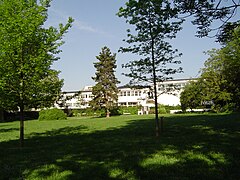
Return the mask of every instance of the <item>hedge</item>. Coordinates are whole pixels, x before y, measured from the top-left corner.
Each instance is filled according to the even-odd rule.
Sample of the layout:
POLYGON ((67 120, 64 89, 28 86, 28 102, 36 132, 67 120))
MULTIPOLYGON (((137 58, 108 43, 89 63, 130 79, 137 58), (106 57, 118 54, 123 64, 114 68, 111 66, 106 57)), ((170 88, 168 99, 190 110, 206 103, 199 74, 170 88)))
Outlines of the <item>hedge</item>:
POLYGON ((67 115, 61 110, 56 108, 51 109, 43 110, 39 112, 39 116, 38 120, 41 120, 39 121, 44 120, 65 120, 67 119, 67 115))

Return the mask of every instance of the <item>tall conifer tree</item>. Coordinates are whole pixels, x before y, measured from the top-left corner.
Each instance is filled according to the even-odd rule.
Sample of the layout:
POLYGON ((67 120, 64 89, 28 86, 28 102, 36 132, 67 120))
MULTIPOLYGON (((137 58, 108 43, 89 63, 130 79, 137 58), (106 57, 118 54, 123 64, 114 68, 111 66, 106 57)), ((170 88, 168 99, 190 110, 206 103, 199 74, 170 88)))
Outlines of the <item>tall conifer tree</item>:
POLYGON ((115 76, 116 62, 116 53, 112 54, 109 48, 105 46, 100 53, 99 56, 95 56, 98 60, 99 61, 93 64, 96 69, 95 77, 91 77, 96 83, 96 84, 93 88, 92 92, 94 97, 92 101, 90 102, 91 106, 95 108, 96 109, 100 109, 104 108, 106 113, 106 117, 110 117, 110 110, 116 105, 118 97, 118 90, 117 85, 119 82, 115 76))

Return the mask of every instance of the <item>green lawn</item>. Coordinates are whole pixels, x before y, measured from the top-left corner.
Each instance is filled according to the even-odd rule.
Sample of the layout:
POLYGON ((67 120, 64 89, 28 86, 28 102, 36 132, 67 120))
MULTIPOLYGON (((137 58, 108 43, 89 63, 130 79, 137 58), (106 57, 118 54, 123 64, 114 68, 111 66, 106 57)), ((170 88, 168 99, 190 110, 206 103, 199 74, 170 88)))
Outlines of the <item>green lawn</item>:
POLYGON ((165 118, 164 125, 164 132, 159 139, 155 137, 153 116, 126 116, 112 117, 108 119, 102 118, 73 118, 63 121, 25 121, 25 147, 20 150, 18 141, 19 131, 19 122, 0 123, 0 179, 54 179, 155 179, 240 179, 240 114, 226 114, 218 115, 169 115, 165 118))

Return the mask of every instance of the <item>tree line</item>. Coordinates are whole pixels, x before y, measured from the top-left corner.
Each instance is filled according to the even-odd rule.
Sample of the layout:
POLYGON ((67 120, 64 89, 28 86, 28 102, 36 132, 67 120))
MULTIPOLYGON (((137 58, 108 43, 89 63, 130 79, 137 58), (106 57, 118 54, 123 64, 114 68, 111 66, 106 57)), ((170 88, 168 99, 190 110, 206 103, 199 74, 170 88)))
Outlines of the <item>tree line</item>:
POLYGON ((231 35, 224 43, 225 45, 220 49, 212 49, 205 53, 209 55, 209 58, 205 61, 204 66, 201 70, 201 75, 197 80, 192 82, 186 86, 184 90, 181 94, 181 103, 183 109, 190 108, 194 108, 206 105, 206 104, 210 105, 212 109, 218 112, 229 111, 235 111, 240 110, 240 79, 239 81, 240 73, 240 25, 233 30, 231 35))

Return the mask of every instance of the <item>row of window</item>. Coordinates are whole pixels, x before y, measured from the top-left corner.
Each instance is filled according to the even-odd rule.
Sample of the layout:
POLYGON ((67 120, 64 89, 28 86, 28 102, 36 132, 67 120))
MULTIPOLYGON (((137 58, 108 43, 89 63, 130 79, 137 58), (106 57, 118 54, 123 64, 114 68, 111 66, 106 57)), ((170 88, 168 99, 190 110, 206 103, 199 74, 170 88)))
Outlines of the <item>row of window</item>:
MULTIPOLYGON (((122 102, 120 103, 119 104, 119 105, 124 106, 135 106, 139 104, 136 102, 122 102)), ((66 103, 66 106, 71 107, 81 107, 81 104, 79 103, 66 103)), ((86 106, 88 106, 88 103, 83 104, 86 106)))
MULTIPOLYGON (((173 88, 175 86, 175 88, 179 88, 180 89, 184 87, 187 83, 181 83, 177 84, 174 84, 174 85, 173 87, 173 84, 165 84, 158 85, 158 91, 166 91, 167 89, 172 87, 173 88)), ((119 96, 141 96, 142 94, 146 94, 147 92, 145 89, 142 93, 142 91, 138 91, 134 90, 136 91, 121 91, 119 92, 119 96)), ((93 95, 91 94, 81 94, 81 98, 93 98, 93 95)))
MULTIPOLYGON (((119 96, 141 96, 142 95, 142 92, 140 91, 121 91, 119 94, 119 96)), ((93 98, 93 95, 91 94, 81 94, 81 98, 84 98, 82 99, 87 98, 93 98)), ((145 90, 143 93, 146 93, 145 90)))
POLYGON ((136 102, 122 102, 118 104, 121 106, 135 106, 139 104, 136 102))
POLYGON ((186 86, 187 83, 179 83, 175 84, 164 84, 158 85, 158 91, 165 91, 172 88, 179 89, 181 89, 186 86))
POLYGON ((66 106, 71 107, 80 107, 82 105, 79 103, 66 103, 66 106))
POLYGON ((91 94, 83 94, 82 93, 81 98, 93 98, 93 95, 91 94))
POLYGON ((140 91, 121 91, 119 94, 119 96, 141 96, 142 94, 142 92, 140 91))

